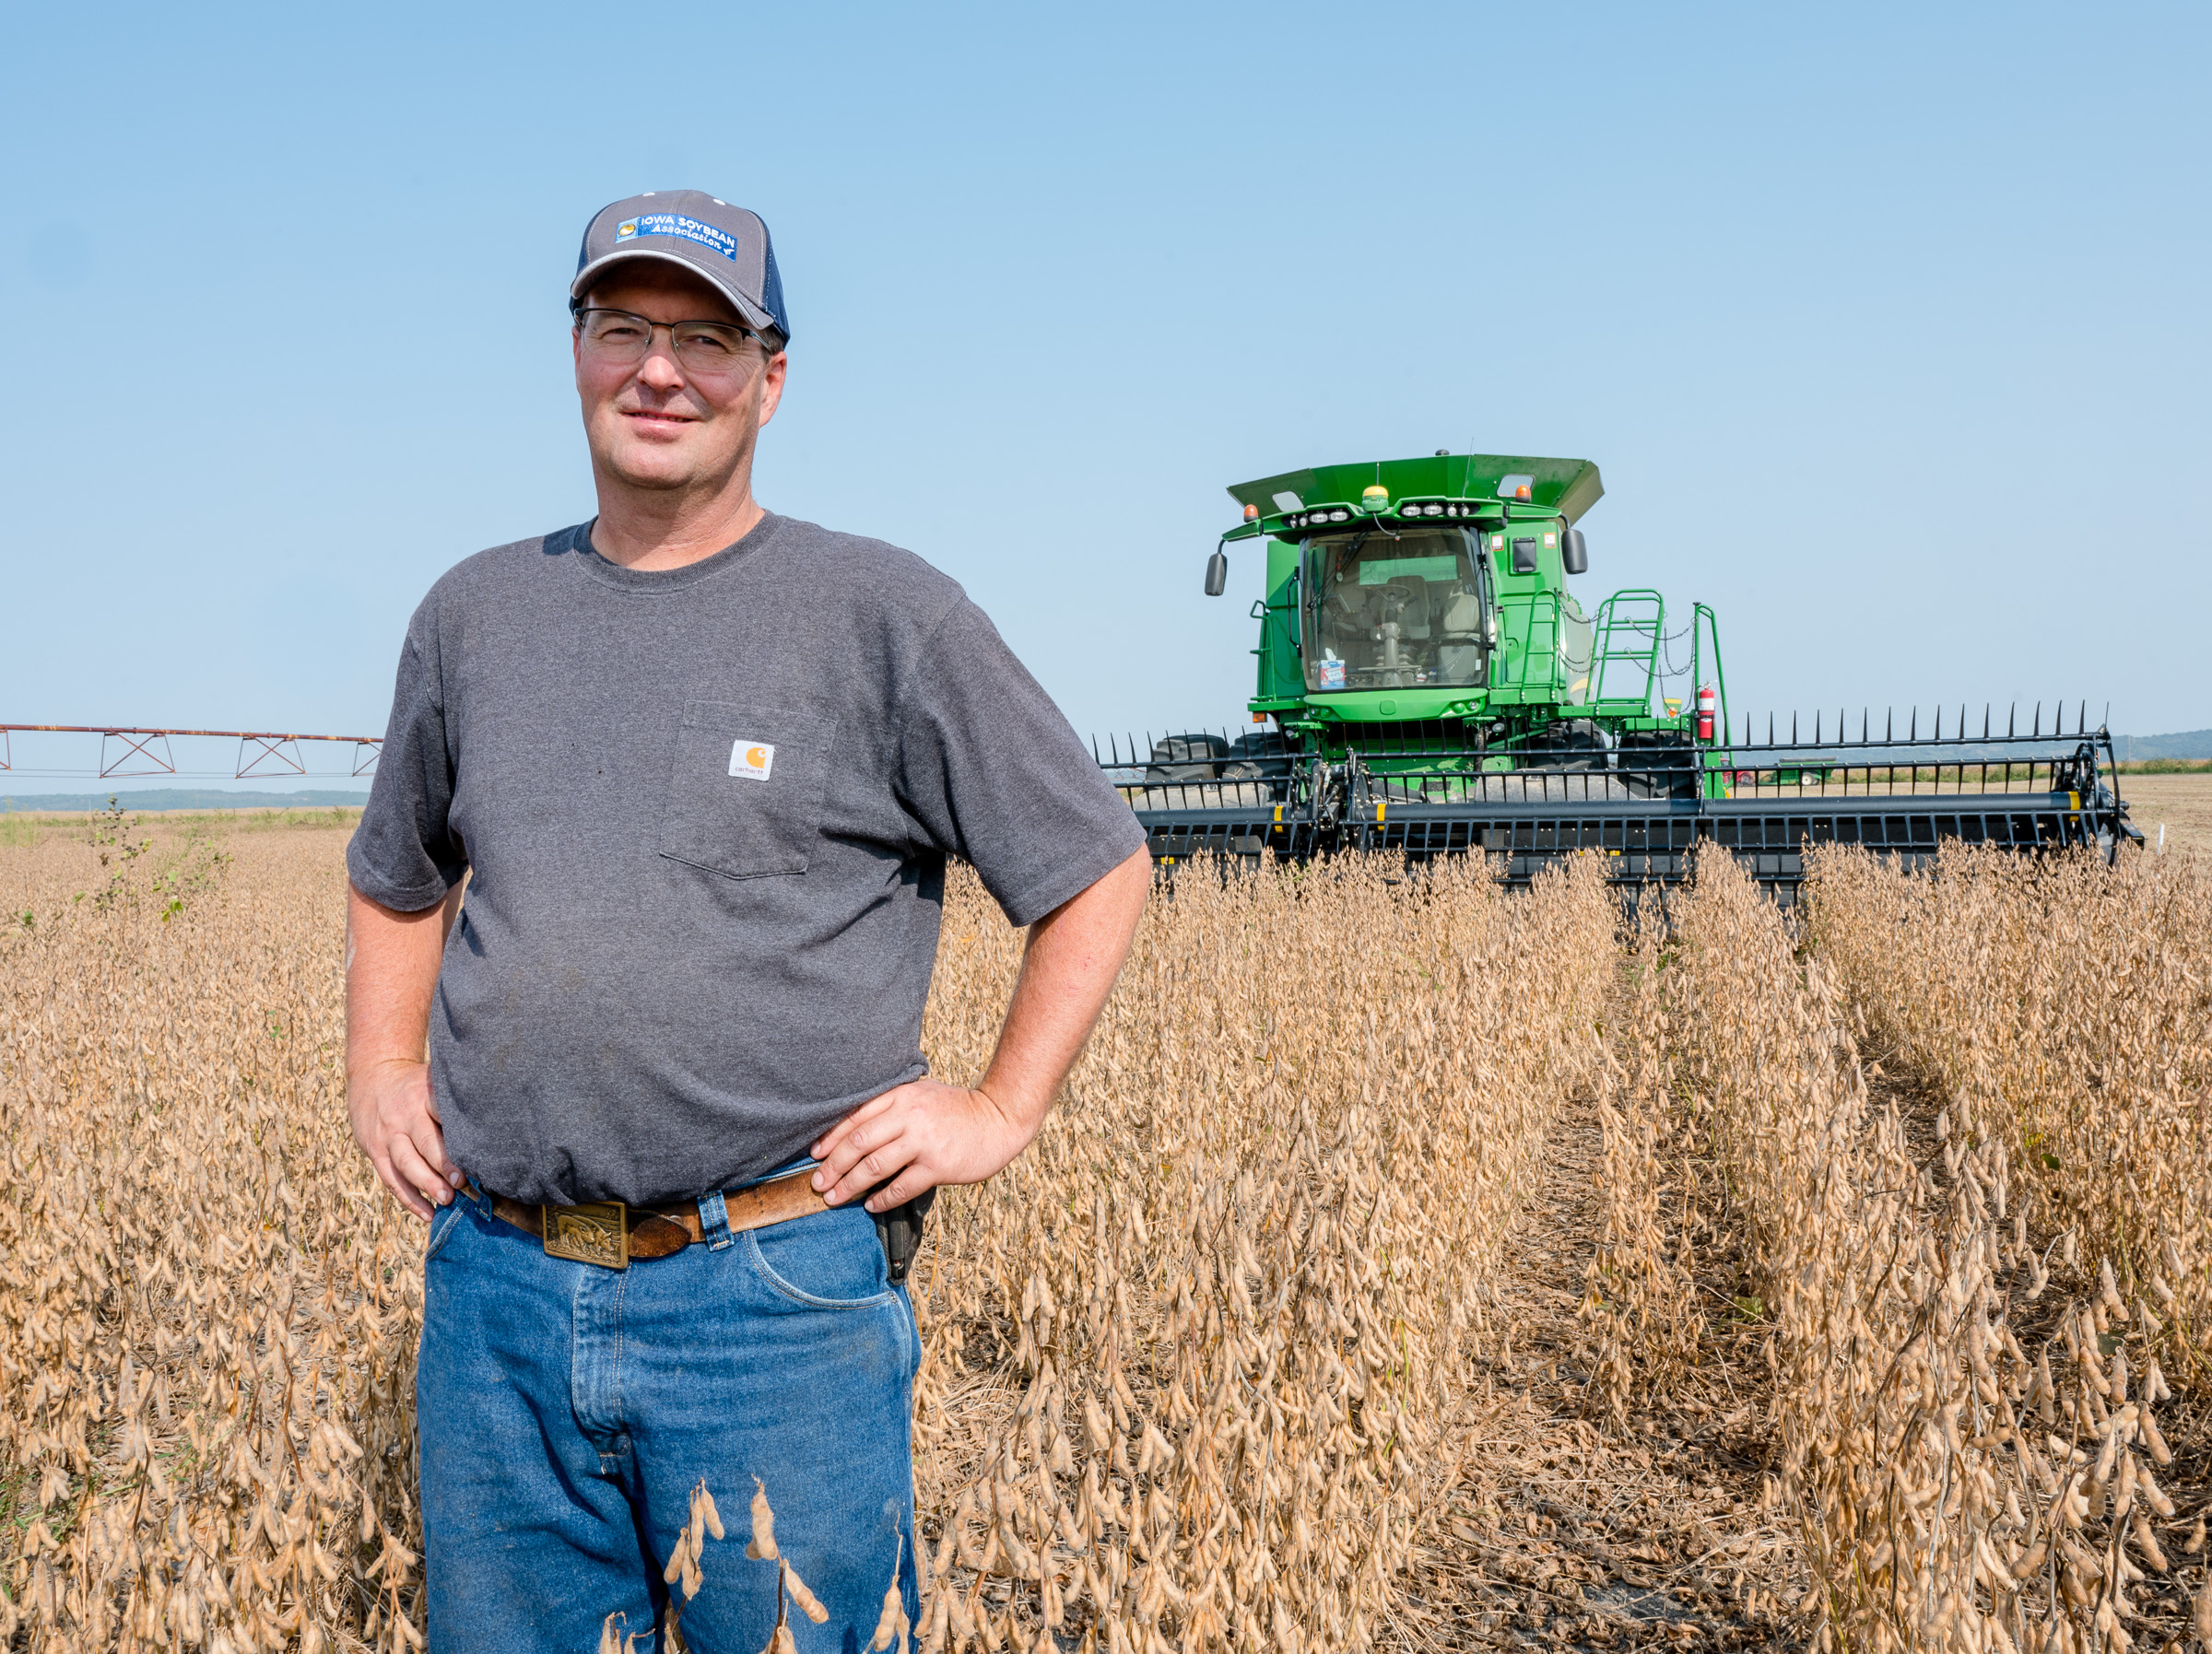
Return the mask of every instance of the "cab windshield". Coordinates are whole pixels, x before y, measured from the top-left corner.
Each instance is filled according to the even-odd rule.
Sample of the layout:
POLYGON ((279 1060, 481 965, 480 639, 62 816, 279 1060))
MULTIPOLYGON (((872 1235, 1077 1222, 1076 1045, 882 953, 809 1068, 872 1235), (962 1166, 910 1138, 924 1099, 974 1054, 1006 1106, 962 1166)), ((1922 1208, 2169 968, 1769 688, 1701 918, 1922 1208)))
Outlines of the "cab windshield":
POLYGON ((1307 542, 1303 660, 1307 689, 1317 692, 1437 686, 1475 686, 1487 681, 1484 591, 1468 535, 1459 529, 1388 532, 1378 528, 1307 542))

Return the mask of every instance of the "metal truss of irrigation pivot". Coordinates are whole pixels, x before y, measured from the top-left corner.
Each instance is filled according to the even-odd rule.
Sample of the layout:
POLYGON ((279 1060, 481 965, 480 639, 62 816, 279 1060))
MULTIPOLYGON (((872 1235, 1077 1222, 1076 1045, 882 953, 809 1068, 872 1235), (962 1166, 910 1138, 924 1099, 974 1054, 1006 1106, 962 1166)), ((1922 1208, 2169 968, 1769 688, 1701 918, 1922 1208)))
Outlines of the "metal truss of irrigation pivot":
POLYGON ((12 768, 11 733, 66 733, 101 736, 100 780, 177 774, 169 742, 171 736, 235 739, 239 741, 235 780, 307 774, 299 744, 310 742, 352 745, 351 775, 359 777, 374 771, 382 737, 329 735, 294 733, 74 725, 0 724, 0 772, 12 768))

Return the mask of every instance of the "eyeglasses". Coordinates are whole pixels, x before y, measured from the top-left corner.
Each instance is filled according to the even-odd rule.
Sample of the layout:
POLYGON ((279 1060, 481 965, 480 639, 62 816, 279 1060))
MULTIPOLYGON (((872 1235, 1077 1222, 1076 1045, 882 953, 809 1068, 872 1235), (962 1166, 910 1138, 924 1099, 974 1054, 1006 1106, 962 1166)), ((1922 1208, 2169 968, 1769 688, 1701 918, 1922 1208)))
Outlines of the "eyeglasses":
POLYGON ((667 331, 676 360, 688 372, 702 377, 727 376, 744 371, 748 365, 744 348, 745 341, 762 337, 755 330, 735 324, 705 320, 657 323, 635 313, 612 309, 586 308, 575 313, 583 354, 608 366, 635 367, 646 358, 655 330, 667 331))

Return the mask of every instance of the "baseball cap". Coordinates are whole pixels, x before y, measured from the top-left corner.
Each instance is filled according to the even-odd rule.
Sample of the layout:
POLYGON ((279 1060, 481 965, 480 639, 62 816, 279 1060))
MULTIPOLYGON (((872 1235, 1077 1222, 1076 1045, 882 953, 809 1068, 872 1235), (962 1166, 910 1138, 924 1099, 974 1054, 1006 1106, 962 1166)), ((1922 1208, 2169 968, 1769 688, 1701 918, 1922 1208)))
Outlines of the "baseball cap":
POLYGON ((750 326, 775 334, 778 349, 789 342, 790 329, 768 227, 758 215, 696 190, 649 192, 616 202, 597 212, 585 228, 571 299, 579 300, 607 267, 625 259, 650 258, 676 264, 706 279, 725 297, 750 326))

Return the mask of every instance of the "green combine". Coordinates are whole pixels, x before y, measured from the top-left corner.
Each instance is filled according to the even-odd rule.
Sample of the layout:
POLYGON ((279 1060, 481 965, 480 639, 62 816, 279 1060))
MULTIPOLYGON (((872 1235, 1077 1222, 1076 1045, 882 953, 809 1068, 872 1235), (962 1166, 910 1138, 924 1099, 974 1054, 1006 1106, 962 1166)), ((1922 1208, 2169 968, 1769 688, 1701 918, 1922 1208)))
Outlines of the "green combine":
POLYGON ((1604 491, 1590 461, 1439 452, 1433 456, 1312 468, 1231 487, 1244 520, 1224 534, 1206 569, 1206 593, 1223 592, 1232 545, 1265 557, 1249 729, 1111 742, 1098 756, 1132 803, 1162 863, 1201 853, 1303 859, 1342 849, 1491 856, 1509 883, 1524 883, 1547 862, 1584 850, 1609 856, 1615 879, 1629 886, 1682 880, 1700 841, 1726 847, 1785 903, 1794 898, 1806 842, 1851 842, 1924 862, 1945 837, 2024 849, 2140 841, 2115 791, 2110 734, 2087 729, 2085 701, 2069 733, 2037 707, 2030 732, 1996 728, 1989 708, 1976 734, 1962 707, 1947 736, 1940 711, 1924 735, 1915 711, 1907 728, 1818 714, 1812 730, 1734 738, 1714 615, 1700 604, 1673 626, 1659 592, 1619 590, 1586 611, 1566 583, 1589 567, 1581 521, 1604 491))

